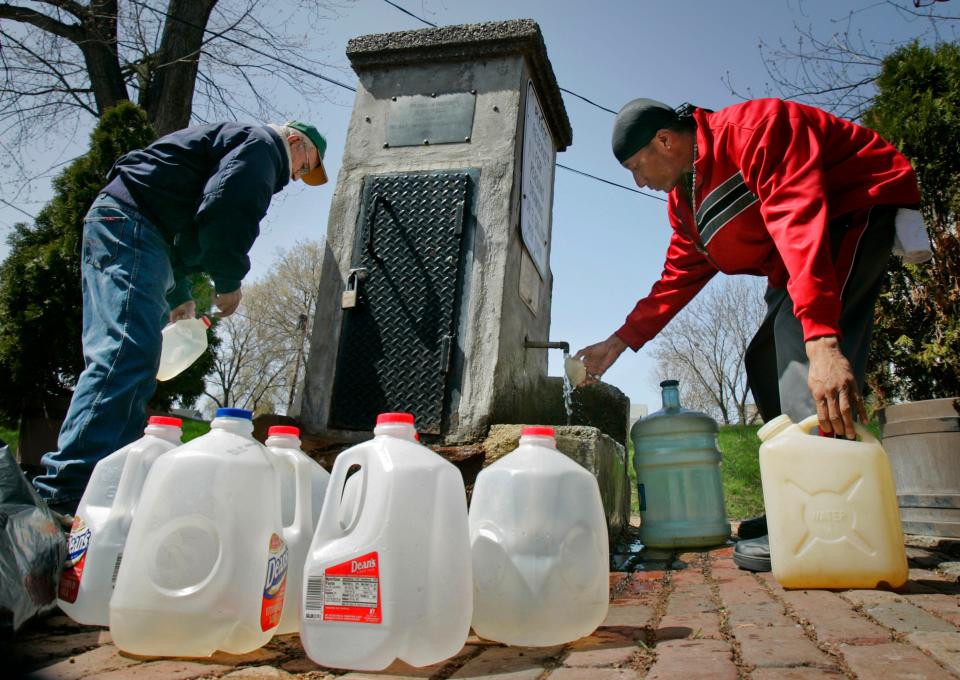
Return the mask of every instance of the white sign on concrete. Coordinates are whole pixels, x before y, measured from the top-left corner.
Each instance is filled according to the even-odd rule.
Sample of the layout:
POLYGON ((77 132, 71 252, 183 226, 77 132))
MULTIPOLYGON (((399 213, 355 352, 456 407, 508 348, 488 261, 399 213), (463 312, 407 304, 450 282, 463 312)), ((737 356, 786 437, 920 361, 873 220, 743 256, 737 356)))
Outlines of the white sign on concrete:
POLYGON ((520 214, 520 223, 523 242, 532 258, 542 279, 547 280, 549 252, 549 237, 556 150, 535 91, 532 81, 528 81, 525 115, 522 157, 522 196, 520 214))

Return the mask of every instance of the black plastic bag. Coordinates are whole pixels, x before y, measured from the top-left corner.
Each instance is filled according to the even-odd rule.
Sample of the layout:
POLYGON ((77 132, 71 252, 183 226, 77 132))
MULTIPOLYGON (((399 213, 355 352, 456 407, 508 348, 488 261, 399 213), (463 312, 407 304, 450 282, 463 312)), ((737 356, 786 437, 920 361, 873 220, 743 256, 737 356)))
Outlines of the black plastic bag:
POLYGON ((55 608, 58 582, 66 556, 66 541, 60 524, 26 478, 7 446, 0 439, 0 636, 9 636, 34 615, 55 608))

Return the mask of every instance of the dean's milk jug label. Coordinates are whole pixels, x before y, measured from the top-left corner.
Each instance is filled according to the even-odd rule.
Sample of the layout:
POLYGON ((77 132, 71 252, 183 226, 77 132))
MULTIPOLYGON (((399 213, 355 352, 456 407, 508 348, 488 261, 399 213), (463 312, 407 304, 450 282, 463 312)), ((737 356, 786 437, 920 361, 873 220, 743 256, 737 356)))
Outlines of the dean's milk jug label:
POLYGON ((372 552, 327 568, 323 575, 309 576, 304 603, 304 616, 306 620, 333 621, 344 621, 374 624, 381 624, 382 614, 380 596, 379 559, 377 552, 372 552))
POLYGON ((266 631, 277 626, 281 618, 284 601, 288 561, 288 549, 283 539, 274 533, 270 540, 266 577, 263 592, 261 614, 261 630, 266 631))
POLYGON ((91 537, 91 531, 80 516, 76 514, 74 518, 68 540, 68 557, 59 581, 58 597, 65 602, 74 603, 77 598, 86 557, 91 537))

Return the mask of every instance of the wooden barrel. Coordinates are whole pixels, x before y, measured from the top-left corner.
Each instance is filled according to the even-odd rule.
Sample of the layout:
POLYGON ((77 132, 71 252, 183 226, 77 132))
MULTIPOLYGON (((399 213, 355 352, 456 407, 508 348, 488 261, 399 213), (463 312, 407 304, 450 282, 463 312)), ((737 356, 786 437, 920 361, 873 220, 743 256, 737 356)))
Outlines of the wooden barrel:
POLYGON ((882 444, 890 459, 896 484, 901 517, 904 533, 956 538, 960 538, 960 397, 906 403, 888 406, 879 413, 882 430, 882 444))

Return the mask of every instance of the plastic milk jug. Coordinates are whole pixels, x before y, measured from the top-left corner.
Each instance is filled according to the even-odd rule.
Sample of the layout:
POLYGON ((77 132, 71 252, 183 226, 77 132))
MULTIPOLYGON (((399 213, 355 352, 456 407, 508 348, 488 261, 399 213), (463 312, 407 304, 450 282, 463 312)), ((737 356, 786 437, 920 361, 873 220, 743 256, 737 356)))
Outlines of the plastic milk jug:
POLYGON ((209 433, 191 441, 157 460, 148 478, 130 532, 110 608, 110 630, 116 646, 129 653, 156 656, 208 656, 219 650, 234 654, 249 653, 269 641, 281 618, 285 592, 288 554, 281 527, 280 483, 270 453, 252 437, 251 412, 232 408, 218 410, 209 433))
POLYGON ((810 433, 819 423, 815 415, 796 425, 784 414, 764 425, 757 433, 762 442, 759 456, 768 527, 773 575, 782 586, 789 588, 873 588, 883 583, 896 588, 907 581, 908 569, 892 471, 886 454, 878 441, 863 426, 857 425, 859 440, 833 439, 810 433))
POLYGON ((326 491, 330 474, 300 449, 299 428, 290 426, 274 426, 269 428, 266 446, 274 456, 274 463, 280 476, 283 535, 289 552, 285 604, 281 620, 274 634, 298 633, 303 568, 326 491))
POLYGON ((553 427, 524 427, 517 449, 478 473, 469 513, 474 582, 473 628, 478 636, 512 645, 547 646, 563 644, 592 633, 605 619, 608 610, 609 558, 607 526, 597 481, 591 473, 556 449, 553 427))
POLYGON ((58 603, 61 609, 76 621, 83 624, 105 626, 109 625, 109 603, 132 519, 148 472, 158 457, 181 444, 181 418, 151 416, 143 437, 100 460, 95 467, 76 512, 68 541, 69 555, 59 584, 58 603))
POLYGON ((462 476, 455 466, 417 442, 411 414, 380 414, 373 439, 346 450, 337 457, 317 528, 304 569, 301 640, 309 658, 322 665, 355 670, 382 670, 398 658, 414 666, 427 666, 459 653, 468 635, 472 610, 472 583, 466 499, 462 476), (349 474, 352 505, 341 512, 349 474))
POLYGON ((160 364, 157 377, 158 381, 164 381, 174 378, 191 365, 203 354, 208 345, 207 330, 211 324, 207 316, 197 318, 183 319, 167 325, 162 332, 162 344, 160 364))

